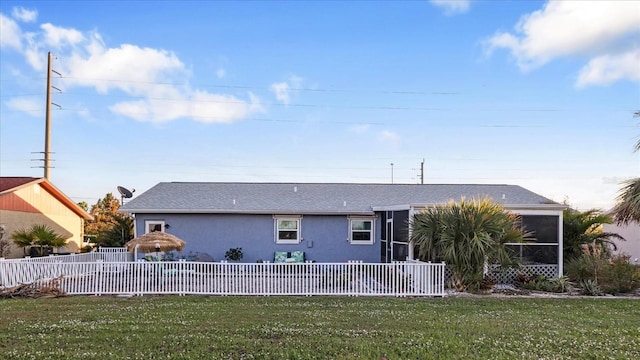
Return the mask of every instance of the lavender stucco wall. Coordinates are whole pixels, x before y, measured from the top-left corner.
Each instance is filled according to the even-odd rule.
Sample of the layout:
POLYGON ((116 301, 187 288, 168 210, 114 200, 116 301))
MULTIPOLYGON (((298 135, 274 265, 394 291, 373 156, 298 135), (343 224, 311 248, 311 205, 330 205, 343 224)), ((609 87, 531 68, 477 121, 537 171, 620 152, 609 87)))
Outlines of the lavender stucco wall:
POLYGON ((136 222, 137 236, 144 232, 146 220, 162 220, 170 226, 166 231, 184 240, 187 244, 181 254, 198 253, 206 253, 213 257, 215 261, 224 260, 224 254, 229 248, 242 247, 244 256, 241 262, 255 262, 259 260, 273 261, 274 251, 304 251, 306 259, 321 262, 343 262, 349 260, 361 260, 365 262, 380 262, 380 231, 379 218, 375 218, 374 231, 375 241, 373 245, 353 245, 347 240, 349 235, 349 220, 347 216, 331 216, 303 215, 301 222, 302 240, 299 244, 291 245, 276 244, 274 240, 274 220, 272 215, 222 214, 136 214, 136 222))

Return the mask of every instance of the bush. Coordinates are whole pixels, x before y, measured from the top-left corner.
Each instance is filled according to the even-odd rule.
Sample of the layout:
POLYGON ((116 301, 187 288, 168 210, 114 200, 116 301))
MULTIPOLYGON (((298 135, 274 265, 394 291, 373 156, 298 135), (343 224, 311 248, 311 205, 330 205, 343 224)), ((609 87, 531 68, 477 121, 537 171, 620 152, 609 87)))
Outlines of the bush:
POLYGON ((242 259, 243 255, 242 248, 238 247, 239 248, 230 248, 225 254, 225 258, 228 260, 234 261, 238 261, 242 259))
POLYGON ((619 255, 612 258, 599 282, 602 287, 604 292, 613 294, 618 293, 630 293, 640 288, 640 268, 634 265, 629 262, 630 257, 625 255, 619 255))
POLYGON ((573 287, 568 277, 565 276, 557 278, 546 278, 544 275, 540 275, 529 277, 521 273, 517 275, 516 282, 520 288, 529 290, 551 292, 559 293, 570 292, 572 291, 573 287))
POLYGON ((587 294, 597 295, 602 292, 612 294, 632 292, 640 288, 640 268, 630 263, 629 262, 629 256, 623 255, 618 255, 608 258, 600 256, 588 255, 584 255, 568 262, 565 267, 565 272, 571 280, 581 284, 584 293, 587 294))

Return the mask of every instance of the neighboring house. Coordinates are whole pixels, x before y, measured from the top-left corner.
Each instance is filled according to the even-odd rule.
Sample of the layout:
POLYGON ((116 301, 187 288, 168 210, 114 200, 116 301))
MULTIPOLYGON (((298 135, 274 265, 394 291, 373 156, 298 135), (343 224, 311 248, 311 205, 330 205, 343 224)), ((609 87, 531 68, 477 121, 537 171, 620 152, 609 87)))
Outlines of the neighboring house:
POLYGON ((15 230, 27 229, 34 225, 46 225, 50 227, 59 235, 67 240, 67 245, 57 251, 62 252, 77 252, 83 243, 84 220, 92 220, 92 217, 65 195, 45 178, 21 177, 0 177, 0 225, 4 226, 4 238, 10 240, 11 250, 7 258, 23 257, 24 251, 13 244, 10 236, 15 230))
POLYGON ((616 253, 630 255, 630 262, 634 264, 640 265, 640 224, 636 222, 632 222, 628 225, 603 224, 603 232, 617 233, 626 239, 623 241, 616 239, 612 239, 617 248, 616 253))
POLYGON ((135 215, 136 236, 151 231, 167 231, 186 241, 184 253, 207 253, 216 260, 223 260, 225 252, 231 248, 242 247, 244 255, 243 261, 274 260, 274 252, 305 251, 305 259, 321 262, 342 262, 350 260, 361 260, 367 262, 390 262, 414 257, 414 248, 409 242, 409 217, 427 207, 465 198, 469 199, 487 196, 514 213, 520 214, 527 229, 535 232, 536 239, 532 245, 513 244, 513 249, 529 264, 550 264, 550 276, 562 273, 562 212, 564 206, 518 186, 510 185, 446 185, 310 183, 187 183, 174 182, 158 184, 122 206, 120 211, 135 215))

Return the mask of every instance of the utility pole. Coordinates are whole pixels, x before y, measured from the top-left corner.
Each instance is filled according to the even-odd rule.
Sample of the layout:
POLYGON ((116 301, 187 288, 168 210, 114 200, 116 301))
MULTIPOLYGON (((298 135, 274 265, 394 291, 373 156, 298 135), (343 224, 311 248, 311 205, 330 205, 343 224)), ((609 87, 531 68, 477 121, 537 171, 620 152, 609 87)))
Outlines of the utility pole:
POLYGON ((50 162, 51 146, 50 142, 51 134, 51 106, 52 104, 60 108, 60 105, 53 103, 51 99, 51 90, 54 89, 61 91, 59 88, 54 87, 51 83, 51 78, 52 72, 60 76, 60 73, 52 69, 52 53, 48 51, 47 79, 46 99, 45 130, 44 168, 44 176, 48 181, 50 178, 50 162))
POLYGON ((425 162, 424 157, 421 163, 420 172, 420 176, 421 184, 424 184, 424 164, 425 162))
POLYGON ((395 183, 394 182, 394 178, 393 169, 394 164, 392 163, 390 163, 391 167, 391 184, 395 183))

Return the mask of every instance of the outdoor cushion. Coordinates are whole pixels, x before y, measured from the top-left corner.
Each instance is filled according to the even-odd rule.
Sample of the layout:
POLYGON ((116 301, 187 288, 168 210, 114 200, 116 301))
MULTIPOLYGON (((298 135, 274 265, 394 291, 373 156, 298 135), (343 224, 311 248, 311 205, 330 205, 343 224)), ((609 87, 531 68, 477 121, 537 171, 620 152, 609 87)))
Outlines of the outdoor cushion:
POLYGON ((294 251, 292 252, 290 257, 296 261, 293 262, 303 263, 304 261, 304 252, 302 251, 294 251))
POLYGON ((277 251, 275 253, 274 259, 274 263, 285 263, 288 257, 288 253, 287 252, 283 252, 277 251))

